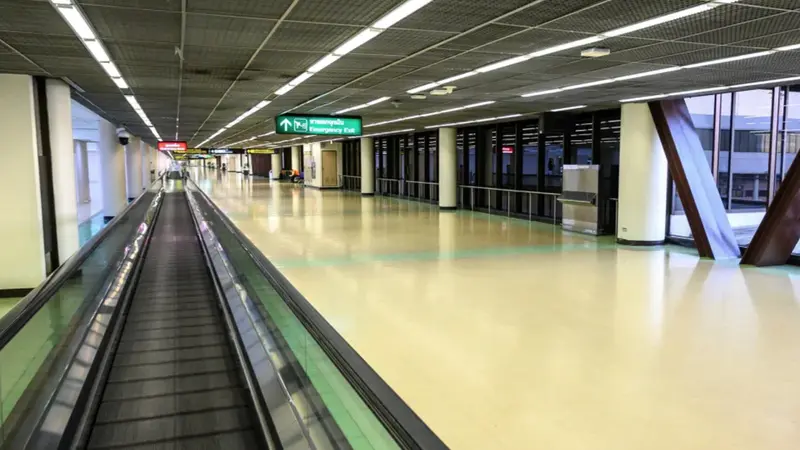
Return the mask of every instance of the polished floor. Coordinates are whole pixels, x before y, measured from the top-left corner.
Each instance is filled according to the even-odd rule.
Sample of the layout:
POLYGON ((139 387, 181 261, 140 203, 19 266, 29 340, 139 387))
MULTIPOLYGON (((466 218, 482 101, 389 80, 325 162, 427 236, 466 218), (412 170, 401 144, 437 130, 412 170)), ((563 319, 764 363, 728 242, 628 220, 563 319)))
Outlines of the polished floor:
POLYGON ((364 358, 452 449, 632 450, 800 449, 800 270, 740 268, 734 263, 713 263, 681 248, 633 248, 616 246, 611 239, 564 233, 547 225, 469 212, 441 213, 431 205, 384 198, 362 198, 358 194, 309 189, 212 171, 197 171, 194 177, 211 197, 364 358))

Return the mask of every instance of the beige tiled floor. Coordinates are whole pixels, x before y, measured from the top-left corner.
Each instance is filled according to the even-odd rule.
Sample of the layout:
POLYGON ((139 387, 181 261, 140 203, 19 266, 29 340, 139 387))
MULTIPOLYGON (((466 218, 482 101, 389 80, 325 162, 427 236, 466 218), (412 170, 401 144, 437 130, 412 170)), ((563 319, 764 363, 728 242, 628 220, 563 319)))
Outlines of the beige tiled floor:
POLYGON ((741 269, 735 264, 700 260, 689 251, 677 248, 641 249, 618 247, 608 238, 596 239, 560 232, 550 226, 467 212, 440 213, 430 205, 331 191, 321 191, 227 175, 199 182, 218 204, 365 359, 452 449, 634 450, 800 449, 800 271, 793 269, 741 269))

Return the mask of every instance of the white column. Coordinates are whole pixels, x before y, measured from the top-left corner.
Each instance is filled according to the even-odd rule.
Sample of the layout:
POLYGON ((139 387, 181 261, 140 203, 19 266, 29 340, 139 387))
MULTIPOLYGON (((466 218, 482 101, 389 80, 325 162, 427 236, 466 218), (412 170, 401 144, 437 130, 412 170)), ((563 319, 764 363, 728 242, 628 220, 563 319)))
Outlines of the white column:
POLYGON ((441 210, 452 210, 456 209, 457 191, 457 162, 456 139, 456 128, 440 128, 438 140, 439 176, 439 205, 441 210))
POLYGON ((45 278, 46 264, 45 260, 38 158, 38 137, 36 124, 33 79, 26 75, 0 74, 0 134, 3 138, 3 163, 0 167, 0 190, 3 194, 3 212, 0 217, 0 289, 29 289, 38 286, 45 278))
POLYGON ((369 196, 374 195, 375 185, 375 157, 373 143, 374 143, 373 138, 369 137, 360 138, 361 179, 361 192, 362 196, 369 196))
POLYGON ((622 243, 645 245, 657 244, 664 241, 666 231, 667 187, 667 161, 648 106, 643 103, 624 103, 621 112, 620 163, 618 207, 617 239, 622 243))
POLYGON ((71 96, 70 87, 59 79, 49 79, 45 81, 47 101, 48 124, 50 143, 51 161, 53 184, 53 195, 56 223, 56 232, 58 247, 59 265, 79 249, 78 221, 76 197, 75 162, 72 122, 71 96))
POLYGON ((300 172, 301 166, 302 150, 302 146, 293 146, 291 149, 291 170, 300 172))
POLYGON ((147 189, 150 185, 150 171, 151 147, 145 142, 141 140, 140 154, 141 158, 140 167, 141 165, 141 170, 140 174, 142 186, 142 190, 147 189))
POLYGON ((99 120, 99 138, 98 149, 100 155, 101 182, 103 193, 103 210, 104 218, 107 222, 124 210, 127 204, 125 169, 125 154, 124 147, 119 143, 114 125, 104 120, 99 120))
POLYGON ((125 147, 126 184, 126 190, 128 199, 134 199, 142 192, 141 173, 141 148, 142 142, 139 137, 131 137, 128 144, 125 147))
POLYGON ((76 156, 77 188, 77 192, 78 202, 83 204, 91 202, 90 176, 89 168, 88 147, 87 141, 81 141, 75 141, 76 156))
POLYGON ((274 179, 278 179, 280 175, 281 167, 281 157, 280 153, 275 153, 271 155, 271 168, 274 179))

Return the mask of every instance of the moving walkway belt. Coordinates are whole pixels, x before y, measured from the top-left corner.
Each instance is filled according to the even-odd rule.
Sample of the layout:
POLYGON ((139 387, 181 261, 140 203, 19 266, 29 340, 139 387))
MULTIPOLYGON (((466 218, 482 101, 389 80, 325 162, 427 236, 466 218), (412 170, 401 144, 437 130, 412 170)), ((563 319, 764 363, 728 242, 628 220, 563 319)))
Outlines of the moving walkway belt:
POLYGON ((264 443, 229 338, 184 193, 170 193, 165 196, 140 275, 88 442, 88 448, 129 448, 166 449, 218 448, 227 450, 265 448, 264 443))

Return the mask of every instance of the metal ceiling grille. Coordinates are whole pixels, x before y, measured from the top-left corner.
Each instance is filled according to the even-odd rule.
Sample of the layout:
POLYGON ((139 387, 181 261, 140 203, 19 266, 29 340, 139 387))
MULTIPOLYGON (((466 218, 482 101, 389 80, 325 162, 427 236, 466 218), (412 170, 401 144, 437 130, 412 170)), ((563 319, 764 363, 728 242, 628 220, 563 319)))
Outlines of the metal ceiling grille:
MULTIPOLYGON (((250 130, 264 130, 276 114, 307 102, 299 111, 332 112, 388 95, 396 100, 358 111, 368 123, 486 100, 497 101, 489 107, 394 124, 386 127, 410 127, 486 117, 492 114, 526 113, 583 103, 598 107, 616 106, 619 99, 664 91, 733 84, 800 74, 800 52, 792 52, 577 91, 568 91, 540 98, 520 99, 522 93, 659 69, 669 65, 684 65, 800 43, 800 3, 796 0, 746 0, 596 44, 610 48, 612 54, 598 59, 582 59, 578 48, 538 58, 491 73, 456 81, 457 90, 450 96, 411 100, 405 90, 508 58, 700 4, 706 0, 435 0, 245 121, 229 135, 251 136, 250 130)), ((208 136, 397 5, 401 0, 301 0, 282 23, 278 22, 293 0, 188 0, 184 17, 180 0, 77 0, 157 128, 167 136, 175 129, 178 84, 182 85, 180 137, 188 140, 205 120, 198 137, 208 136), (181 20, 186 19, 185 39, 181 42, 181 20), (183 72, 177 50, 183 44, 183 72), (252 63, 234 82, 255 53, 252 63), (227 97, 212 111, 227 91, 227 97)), ((136 134, 150 135, 122 96, 47 0, 3 0, 0 4, 0 72, 67 76, 85 90, 85 97, 136 134)))

